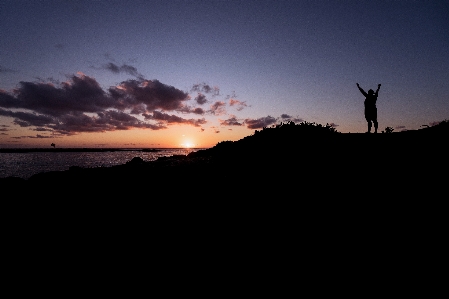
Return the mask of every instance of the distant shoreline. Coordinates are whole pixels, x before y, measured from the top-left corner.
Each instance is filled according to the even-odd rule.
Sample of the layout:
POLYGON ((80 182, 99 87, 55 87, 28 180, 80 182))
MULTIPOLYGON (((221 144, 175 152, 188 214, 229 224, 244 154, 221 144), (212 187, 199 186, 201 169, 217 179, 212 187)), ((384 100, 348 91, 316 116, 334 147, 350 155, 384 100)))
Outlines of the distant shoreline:
MULTIPOLYGON (((158 152, 173 149, 171 148, 0 148, 0 153, 17 153, 40 152, 106 152, 125 151, 148 152, 158 152)), ((178 149, 184 149, 183 147, 178 149)), ((187 148, 191 150, 192 148, 187 148)))
MULTIPOLYGON (((53 148, 0 148, 0 153, 17 153, 40 152, 106 152, 125 151, 148 152, 157 152, 167 150, 177 149, 196 150, 204 150, 209 148, 139 148, 56 148, 58 147, 53 148)), ((344 133, 338 132, 337 136, 344 136, 347 138, 384 138, 393 138, 391 136, 408 138, 412 137, 416 137, 417 134, 422 135, 424 128, 419 130, 410 130, 398 132, 370 134, 362 133, 344 133)), ((431 133, 438 133, 438 131, 434 131, 433 128, 428 128, 425 135, 428 136, 433 134, 431 133)))
MULTIPOLYGON (((179 149, 194 150, 204 150, 210 148, 181 148, 183 147, 175 148, 59 148, 55 147, 55 148, 50 147, 46 148, 12 148, 0 148, 0 153, 15 153, 38 152, 106 152, 125 151, 148 152, 157 152, 167 150, 179 149)), ((382 138, 379 136, 386 136, 390 137, 392 136, 411 137, 422 133, 423 129, 418 130, 409 130, 397 132, 387 133, 368 134, 359 132, 353 133, 349 132, 345 133, 338 132, 338 136, 348 136, 348 138, 352 138, 358 136, 358 138, 367 138, 370 136, 378 136, 378 138, 382 138)), ((428 128, 426 131, 426 135, 433 132, 432 128, 428 128)))

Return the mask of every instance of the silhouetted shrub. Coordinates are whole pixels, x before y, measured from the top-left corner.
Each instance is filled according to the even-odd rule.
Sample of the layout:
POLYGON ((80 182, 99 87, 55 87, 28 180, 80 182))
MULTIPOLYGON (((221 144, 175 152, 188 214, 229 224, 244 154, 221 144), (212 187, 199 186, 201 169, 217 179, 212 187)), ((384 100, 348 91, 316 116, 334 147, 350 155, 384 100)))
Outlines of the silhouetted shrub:
POLYGON ((387 133, 391 133, 395 130, 391 127, 387 127, 386 126, 385 131, 381 132, 384 133, 384 132, 387 133))

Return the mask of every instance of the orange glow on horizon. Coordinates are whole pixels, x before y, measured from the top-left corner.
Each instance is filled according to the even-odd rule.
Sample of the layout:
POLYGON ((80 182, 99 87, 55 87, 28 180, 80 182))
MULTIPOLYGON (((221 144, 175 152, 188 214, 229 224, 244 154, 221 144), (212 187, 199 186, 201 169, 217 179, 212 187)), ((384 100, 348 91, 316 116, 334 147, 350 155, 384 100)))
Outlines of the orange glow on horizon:
POLYGON ((235 141, 252 134, 253 130, 249 130, 244 127, 237 127, 232 130, 220 127, 204 127, 202 131, 200 127, 181 125, 173 125, 168 128, 163 130, 152 130, 136 128, 137 129, 111 131, 107 132, 88 132, 67 136, 47 134, 42 133, 37 136, 30 135, 25 129, 19 128, 13 131, 8 135, 0 135, 0 148, 8 148, 12 147, 19 148, 45 148, 50 147, 53 142, 57 148, 184 148, 188 149, 197 148, 210 148, 223 141, 235 141))
POLYGON ((184 148, 193 148, 194 146, 194 144, 190 142, 186 142, 180 145, 184 148))

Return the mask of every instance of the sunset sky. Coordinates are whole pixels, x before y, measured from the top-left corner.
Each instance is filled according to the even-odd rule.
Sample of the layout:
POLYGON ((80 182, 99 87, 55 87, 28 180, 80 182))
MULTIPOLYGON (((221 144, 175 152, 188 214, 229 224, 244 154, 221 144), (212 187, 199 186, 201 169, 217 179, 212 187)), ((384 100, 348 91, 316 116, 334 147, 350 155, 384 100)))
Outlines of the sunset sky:
POLYGON ((52 142, 58 147, 105 147, 136 148, 211 147, 222 141, 236 141, 263 128, 290 121, 330 124, 343 133, 363 133, 368 129, 363 112, 363 96, 357 88, 356 82, 367 91, 382 83, 377 103, 379 131, 391 126, 395 132, 417 129, 449 119, 449 0, 443 0, 334 0, 256 0, 234 1, 230 0, 92 1, 0 0, 0 148, 21 147, 50 147, 52 142))

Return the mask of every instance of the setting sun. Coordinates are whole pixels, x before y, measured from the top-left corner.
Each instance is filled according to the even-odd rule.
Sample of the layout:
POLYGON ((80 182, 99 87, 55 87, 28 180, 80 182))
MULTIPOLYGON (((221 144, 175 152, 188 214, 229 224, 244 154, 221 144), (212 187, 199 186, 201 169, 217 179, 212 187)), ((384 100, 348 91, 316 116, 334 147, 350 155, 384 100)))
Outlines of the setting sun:
POLYGON ((194 146, 194 144, 190 142, 186 142, 180 145, 183 147, 186 148, 193 148, 194 146))

